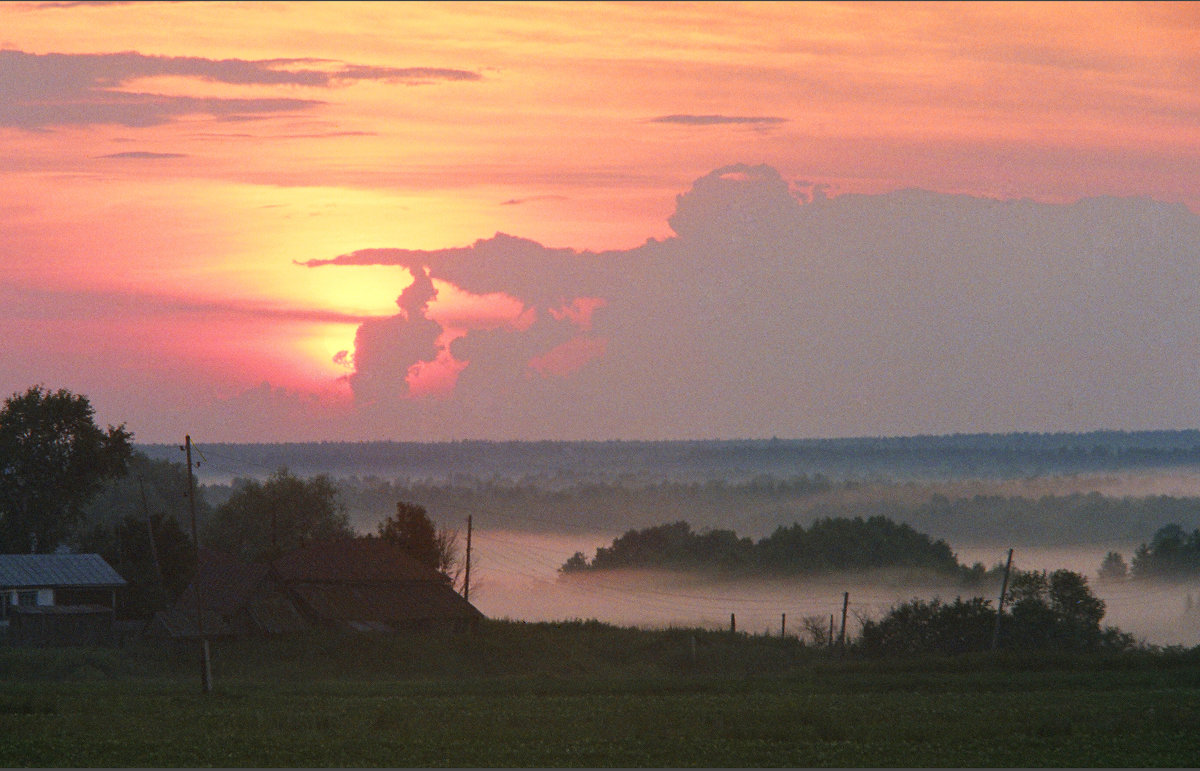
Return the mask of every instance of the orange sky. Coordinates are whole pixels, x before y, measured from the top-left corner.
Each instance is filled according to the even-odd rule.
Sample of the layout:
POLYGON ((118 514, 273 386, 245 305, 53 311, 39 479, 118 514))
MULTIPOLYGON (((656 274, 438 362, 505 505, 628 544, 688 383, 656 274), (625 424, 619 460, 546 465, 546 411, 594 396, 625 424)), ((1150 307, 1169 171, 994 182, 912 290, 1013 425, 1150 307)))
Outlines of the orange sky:
MULTIPOLYGON (((219 412, 265 382, 331 407, 325 418, 298 419, 267 438, 315 437, 334 426, 350 437, 390 432, 343 422, 357 329, 363 319, 392 317, 412 273, 387 264, 311 271, 296 264, 374 247, 434 250, 467 245, 500 232, 574 250, 625 250, 674 235, 668 221, 691 182, 729 163, 767 164, 802 192, 820 184, 829 196, 917 189, 1063 204, 1094 195, 1143 196, 1200 210, 1200 3, 171 3, 91 4, 17 2, 0 5, 0 327, 10 345, 0 375, 6 394, 38 382, 87 392, 107 422, 127 422, 139 440, 170 441, 189 427, 164 415, 209 415, 213 432, 223 431, 219 412), (147 408, 148 390, 163 399, 163 409, 147 408)), ((450 349, 466 331, 526 330, 539 319, 574 330, 528 356, 530 379, 562 377, 612 353, 603 337, 522 297, 496 294, 488 305, 434 276, 439 293, 427 310, 444 331, 433 353, 405 373, 413 398, 446 398, 468 359, 450 349)), ((558 308, 572 307, 583 295, 557 298, 558 308)), ((222 439, 246 436, 230 425, 222 439)), ((554 430, 530 426, 530 439, 554 430)))

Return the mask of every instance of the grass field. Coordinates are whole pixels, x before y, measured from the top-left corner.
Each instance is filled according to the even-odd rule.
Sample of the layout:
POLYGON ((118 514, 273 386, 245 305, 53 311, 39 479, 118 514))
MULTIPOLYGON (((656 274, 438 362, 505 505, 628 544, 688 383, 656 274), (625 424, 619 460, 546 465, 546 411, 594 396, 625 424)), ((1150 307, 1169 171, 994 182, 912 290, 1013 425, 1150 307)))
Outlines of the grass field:
POLYGON ((196 649, 175 651, 138 645, 119 649, 0 650, 0 764, 7 767, 186 766, 594 766, 1058 766, 1195 767, 1200 752, 1200 653, 1183 651, 1096 656, 996 655, 883 661, 838 656, 788 640, 685 630, 637 631, 589 623, 537 624, 489 622, 475 636, 313 634, 287 639, 214 643, 214 694, 201 694, 196 649))

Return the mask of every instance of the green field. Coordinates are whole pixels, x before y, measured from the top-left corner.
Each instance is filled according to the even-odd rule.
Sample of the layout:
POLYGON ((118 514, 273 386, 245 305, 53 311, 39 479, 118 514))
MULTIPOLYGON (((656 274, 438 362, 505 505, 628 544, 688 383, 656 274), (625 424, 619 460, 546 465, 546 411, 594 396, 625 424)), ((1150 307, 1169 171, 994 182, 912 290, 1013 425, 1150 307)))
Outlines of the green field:
POLYGON ((989 655, 876 661, 807 647, 794 640, 687 630, 637 631, 590 623, 534 624, 489 622, 474 636, 313 634, 286 639, 214 643, 214 693, 201 694, 197 651, 133 645, 118 649, 0 650, 0 764, 7 767, 186 766, 701 766, 1058 766, 1193 767, 1200 757, 1200 652, 1180 650, 1099 655, 989 655))

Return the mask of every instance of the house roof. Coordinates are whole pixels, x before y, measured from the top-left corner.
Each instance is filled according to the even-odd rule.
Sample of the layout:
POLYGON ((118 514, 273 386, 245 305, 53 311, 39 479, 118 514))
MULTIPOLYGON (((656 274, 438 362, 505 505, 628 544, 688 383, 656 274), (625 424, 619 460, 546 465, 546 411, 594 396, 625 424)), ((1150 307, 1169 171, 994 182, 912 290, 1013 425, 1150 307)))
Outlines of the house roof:
POLYGON ((453 590, 448 580, 439 572, 419 562, 398 546, 378 538, 361 538, 316 543, 278 558, 273 564, 274 571, 312 614, 324 620, 345 623, 354 628, 388 628, 420 621, 470 620, 483 617, 481 613, 453 590))
MULTIPOLYGON (((482 614, 453 590, 445 576, 415 560, 399 547, 376 538, 319 542, 282 556, 269 565, 245 563, 234 557, 210 550, 200 549, 200 575, 205 633, 221 634, 233 630, 227 622, 243 609, 255 626, 266 632, 294 631, 306 625, 291 601, 296 598, 313 615, 327 622, 340 622, 357 629, 388 629, 413 622, 481 619, 482 614)), ((172 611, 156 615, 156 624, 172 637, 196 636, 194 582, 179 598, 172 611)))
MULTIPOLYGON (((230 615, 245 605, 256 587, 267 575, 269 568, 266 564, 244 562, 232 556, 212 550, 201 548, 198 555, 199 561, 198 577, 200 582, 201 602, 204 608, 225 615, 230 615)), ((196 580, 194 579, 176 601, 176 607, 194 613, 196 580)))
POLYGON ((357 538, 318 542, 277 558, 272 564, 277 574, 285 583, 309 582, 332 583, 366 583, 431 582, 440 585, 447 584, 446 578, 437 571, 419 562, 398 546, 378 538, 357 538))
POLYGON ((416 581, 391 584, 359 584, 355 585, 311 583, 292 584, 291 589, 315 615, 327 621, 344 622, 356 628, 361 625, 369 628, 373 623, 394 626, 423 621, 469 620, 482 618, 482 614, 447 585, 426 581, 416 581))
POLYGON ((2 554, 0 558, 0 588, 65 587, 124 587, 127 583, 99 554, 2 554))

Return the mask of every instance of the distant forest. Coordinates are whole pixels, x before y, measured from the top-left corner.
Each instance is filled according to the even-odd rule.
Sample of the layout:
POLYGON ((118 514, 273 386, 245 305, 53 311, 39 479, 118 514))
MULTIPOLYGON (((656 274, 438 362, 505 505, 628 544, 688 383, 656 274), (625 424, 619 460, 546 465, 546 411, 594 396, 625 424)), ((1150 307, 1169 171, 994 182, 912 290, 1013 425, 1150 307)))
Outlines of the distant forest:
MULTIPOLYGON (((240 479, 262 478, 284 466, 297 476, 327 475, 334 481, 354 527, 370 531, 403 500, 423 505, 439 525, 460 528, 471 514, 477 527, 553 533, 614 532, 685 520, 698 528, 730 529, 760 537, 792 523, 807 524, 828 517, 868 518, 881 516, 956 543, 1026 545, 1141 542, 1167 523, 1200 528, 1200 497, 1070 492, 1057 483, 1087 474, 1200 473, 1200 431, 1124 433, 967 435, 869 439, 643 442, 495 442, 407 443, 195 444, 199 475, 206 505, 215 507, 227 499, 240 479)), ((174 445, 139 445, 149 457, 180 463, 181 451, 174 445)))
MULTIPOLYGON (((335 442, 252 444, 195 443, 202 461, 198 470, 202 482, 229 482, 233 477, 265 476, 284 465, 297 475, 364 476, 445 482, 464 477, 532 482, 543 486, 597 481, 631 483, 663 481, 700 482, 717 479, 738 483, 764 474, 780 478, 822 475, 838 479, 1015 478, 1033 476, 1191 467, 1200 469, 1200 430, 1183 431, 978 434, 884 438, 660 441, 586 441, 335 442)), ((144 444, 137 447, 153 459, 181 461, 180 448, 173 444, 144 444)))
MULTIPOLYGON (((766 534, 783 525, 833 517, 886 518, 958 543, 1021 545, 1138 543, 1167 523, 1179 523, 1189 528, 1200 527, 1200 497, 1148 496, 1107 496, 1097 492, 1039 496, 983 495, 949 497, 914 483, 864 486, 854 482, 836 483, 824 477, 761 478, 741 483, 661 483, 637 487, 617 484, 579 484, 556 489, 490 480, 459 480, 453 483, 413 482, 354 477, 333 479, 353 525, 363 531, 373 530, 377 522, 392 513, 399 500, 423 505, 440 526, 461 527, 469 514, 479 528, 551 533, 605 532, 685 520, 700 528, 734 529, 748 534, 766 534)), ((207 485, 202 489, 206 503, 216 507, 232 493, 234 485, 207 485)))

